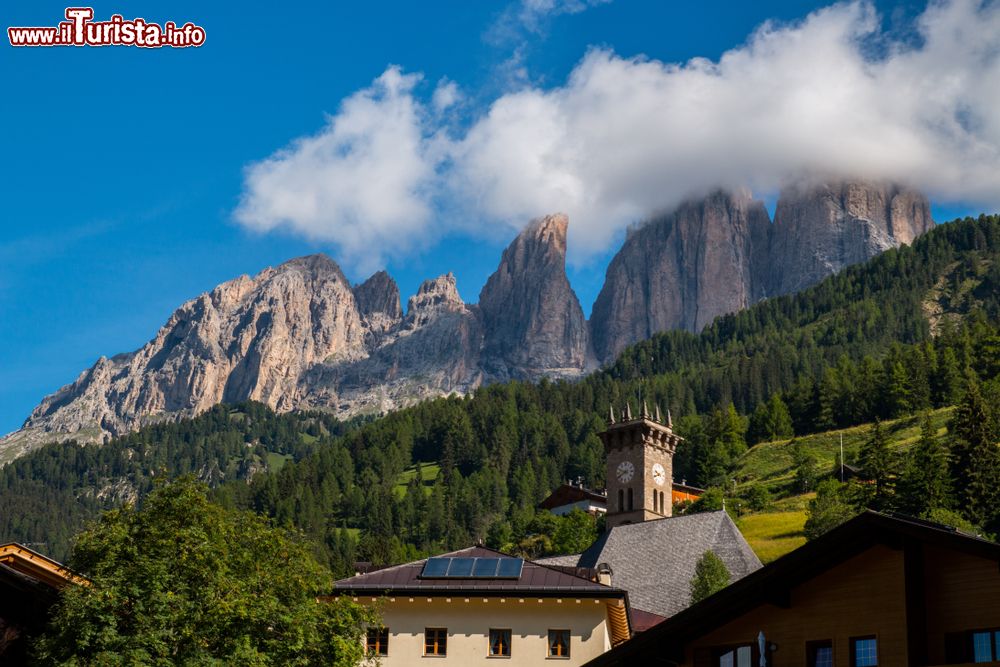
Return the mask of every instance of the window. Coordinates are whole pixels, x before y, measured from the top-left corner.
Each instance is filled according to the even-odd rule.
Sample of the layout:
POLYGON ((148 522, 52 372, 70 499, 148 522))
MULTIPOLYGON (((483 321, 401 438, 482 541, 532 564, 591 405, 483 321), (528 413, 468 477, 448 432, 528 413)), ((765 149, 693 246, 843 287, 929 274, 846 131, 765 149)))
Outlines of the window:
POLYGON ((628 511, 632 511, 634 508, 634 500, 633 489, 629 488, 627 492, 628 502, 628 511))
POLYGON ((618 511, 620 512, 624 511, 624 490, 620 489, 618 491, 618 511))
POLYGON ((981 663, 1000 662, 1000 630, 994 629, 986 629, 946 634, 946 660, 947 664, 970 663, 981 663))
POLYGON ((561 629, 551 630, 548 631, 548 655, 551 657, 570 657, 570 631, 561 629))
POLYGON ((833 658, 833 648, 831 640, 822 640, 820 641, 812 641, 807 643, 807 667, 833 667, 834 663, 833 658))
POLYGON ((878 664, 877 639, 873 636, 865 637, 851 638, 850 642, 851 648, 851 667, 876 667, 878 664))
POLYGON ((993 662, 993 642, 992 633, 987 631, 972 632, 973 648, 973 662, 978 663, 993 662))
POLYGON ((489 642, 489 656, 498 656, 509 657, 511 654, 511 629, 490 629, 489 642))
POLYGON ((387 628, 369 628, 367 631, 367 643, 366 641, 367 654, 371 656, 388 656, 389 633, 387 628))
POLYGON ((446 655, 447 645, 447 629, 443 628, 425 628, 425 645, 424 654, 431 656, 442 656, 446 655))
POLYGON ((659 492, 660 510, 661 514, 665 513, 665 499, 664 492, 659 492))
POLYGON ((739 646, 722 648, 716 651, 716 661, 713 663, 719 667, 754 667, 753 656, 754 651, 752 645, 748 644, 739 646))

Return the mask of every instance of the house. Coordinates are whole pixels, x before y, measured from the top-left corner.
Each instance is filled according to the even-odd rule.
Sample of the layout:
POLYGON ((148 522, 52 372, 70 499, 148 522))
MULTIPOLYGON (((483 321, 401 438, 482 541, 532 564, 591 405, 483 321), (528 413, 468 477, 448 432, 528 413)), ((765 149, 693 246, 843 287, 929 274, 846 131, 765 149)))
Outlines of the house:
POLYGON ((667 665, 690 667, 748 667, 767 666, 855 667, 1000 663, 1000 545, 944 526, 903 516, 866 512, 738 581, 591 662, 588 666, 667 665))
POLYGON ((627 406, 620 421, 612 413, 606 430, 600 434, 607 453, 608 498, 613 500, 606 513, 607 530, 587 549, 579 554, 538 559, 538 563, 556 566, 582 568, 607 568, 611 584, 628 592, 633 612, 633 629, 640 631, 686 608, 690 603, 690 585, 698 561, 706 551, 712 551, 723 560, 735 581, 762 567, 759 560, 725 511, 673 516, 673 502, 667 502, 665 490, 672 475, 673 453, 684 440, 673 432, 669 412, 666 422, 660 419, 658 409, 652 417, 644 405, 641 414, 635 419, 627 406))
POLYGON ((576 484, 570 483, 562 484, 540 503, 536 506, 540 509, 545 509, 559 516, 568 514, 576 508, 593 515, 603 515, 607 511, 606 495, 601 492, 585 488, 581 481, 576 484))
POLYGON ((375 605, 379 608, 384 627, 369 629, 367 639, 368 654, 386 667, 426 664, 426 657, 461 666, 490 664, 495 658, 509 658, 519 665, 544 665, 557 658, 568 665, 580 665, 630 638, 628 593, 577 574, 571 569, 549 567, 481 547, 473 547, 436 557, 373 571, 336 582, 333 594, 350 596, 357 602, 375 605))
POLYGON ((0 664, 7 665, 27 664, 27 637, 43 629, 47 621, 49 610, 58 598, 58 592, 69 583, 80 583, 84 581, 61 564, 18 543, 0 544, 0 664))

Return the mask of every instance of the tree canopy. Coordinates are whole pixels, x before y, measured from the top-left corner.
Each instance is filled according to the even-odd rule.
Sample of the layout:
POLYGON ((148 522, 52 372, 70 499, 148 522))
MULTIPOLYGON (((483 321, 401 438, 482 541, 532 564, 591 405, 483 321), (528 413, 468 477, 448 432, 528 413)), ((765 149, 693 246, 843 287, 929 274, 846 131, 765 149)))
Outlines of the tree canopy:
POLYGON ((302 539, 249 512, 224 509, 208 500, 206 487, 188 477, 157 487, 137 509, 129 506, 108 512, 79 536, 70 565, 89 579, 90 584, 65 588, 46 632, 36 642, 36 659, 42 665, 311 665, 354 666, 364 657, 361 635, 367 623, 377 622, 371 611, 343 599, 319 600, 332 590, 332 574, 319 565, 302 539))
POLYGON ((731 576, 724 562, 711 550, 705 552, 696 565, 695 574, 690 583, 691 591, 691 604, 697 603, 724 588, 730 583, 731 576))

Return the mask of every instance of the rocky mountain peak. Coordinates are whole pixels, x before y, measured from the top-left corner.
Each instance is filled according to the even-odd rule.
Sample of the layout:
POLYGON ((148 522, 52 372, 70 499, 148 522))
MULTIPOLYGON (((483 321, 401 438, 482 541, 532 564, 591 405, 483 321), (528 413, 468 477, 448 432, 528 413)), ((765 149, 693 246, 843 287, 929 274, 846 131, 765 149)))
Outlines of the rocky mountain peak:
POLYGON ((778 295, 798 291, 847 266, 865 261, 890 248, 909 243, 933 227, 929 203, 922 194, 893 183, 868 181, 809 178, 790 185, 783 190, 777 204, 770 247, 769 295, 778 295))
POLYGON ((339 265, 330 257, 322 253, 313 254, 294 258, 283 263, 274 269, 275 273, 292 272, 301 272, 314 276, 318 276, 332 274, 346 282, 346 279, 339 265))
POLYGON ((628 345, 669 329, 699 330, 718 316, 744 308, 754 302, 762 292, 757 266, 762 265, 761 252, 766 251, 770 221, 763 203, 753 199, 749 189, 733 191, 718 190, 702 198, 690 200, 631 232, 607 269, 606 281, 593 307, 591 325, 594 348, 602 363, 611 362, 628 345))
POLYGON ((502 369, 517 369, 519 374, 529 378, 556 374, 579 375, 588 363, 589 335, 583 312, 566 276, 565 264, 568 218, 563 214, 554 214, 532 221, 504 251, 498 269, 490 277, 480 293, 479 307, 485 331, 483 356, 487 369, 499 375, 502 369))
POLYGON ((360 316, 369 333, 368 346, 371 347, 401 321, 402 317, 399 288, 394 280, 384 271, 379 271, 362 283, 352 288, 360 316))
POLYGON ((354 288, 354 294, 360 313, 364 316, 379 313, 393 319, 399 319, 402 315, 399 289, 395 281, 383 270, 375 273, 364 282, 354 288))
POLYGON ((456 279, 453 273, 449 272, 434 279, 425 280, 420 286, 416 294, 408 300, 408 311, 419 310, 454 309, 466 306, 458 293, 456 279))

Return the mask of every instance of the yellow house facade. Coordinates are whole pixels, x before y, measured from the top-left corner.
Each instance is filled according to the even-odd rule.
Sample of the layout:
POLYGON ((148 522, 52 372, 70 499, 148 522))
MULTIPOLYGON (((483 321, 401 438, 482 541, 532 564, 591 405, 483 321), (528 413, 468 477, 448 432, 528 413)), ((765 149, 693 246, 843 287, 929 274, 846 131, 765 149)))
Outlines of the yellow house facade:
POLYGON ((549 567, 513 558, 479 546, 441 556, 368 573, 337 582, 335 594, 348 595, 358 602, 376 606, 380 610, 383 628, 370 628, 366 640, 370 663, 393 667, 411 665, 446 664, 467 666, 496 664, 497 660, 509 660, 520 666, 582 665, 631 637, 627 593, 575 574, 571 569, 549 567))

